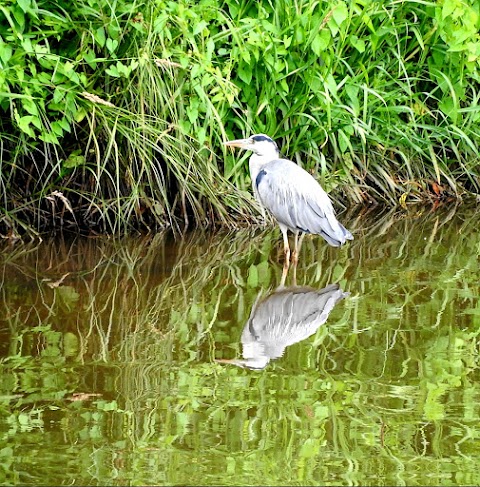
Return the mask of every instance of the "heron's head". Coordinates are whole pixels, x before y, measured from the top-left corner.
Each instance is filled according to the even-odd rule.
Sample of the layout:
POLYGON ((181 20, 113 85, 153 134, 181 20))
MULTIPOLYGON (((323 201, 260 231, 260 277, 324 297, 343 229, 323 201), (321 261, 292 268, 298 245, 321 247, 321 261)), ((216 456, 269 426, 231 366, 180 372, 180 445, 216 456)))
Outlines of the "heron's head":
POLYGON ((245 139, 239 139, 225 142, 226 146, 234 147, 238 147, 243 149, 252 151, 259 156, 264 157, 278 158, 279 154, 279 150, 277 144, 268 136, 264 134, 257 134, 245 139))

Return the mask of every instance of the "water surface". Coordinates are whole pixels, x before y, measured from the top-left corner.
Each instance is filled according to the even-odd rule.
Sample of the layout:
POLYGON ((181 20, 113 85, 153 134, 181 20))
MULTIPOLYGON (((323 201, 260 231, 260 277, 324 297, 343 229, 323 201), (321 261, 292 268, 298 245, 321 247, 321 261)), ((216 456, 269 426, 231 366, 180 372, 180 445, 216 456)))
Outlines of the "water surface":
POLYGON ((343 215, 342 219, 356 239, 341 250, 328 247, 320 237, 305 238, 296 274, 290 269, 284 289, 279 289, 282 273, 282 242, 278 228, 257 228, 213 233, 193 232, 180 239, 166 233, 121 239, 58 237, 24 245, 3 245, 0 255, 0 484, 10 485, 480 485, 479 407, 480 401, 478 345, 480 324, 479 286, 480 216, 464 207, 391 213, 343 215), (286 337, 281 324, 260 347, 260 367, 242 367, 221 361, 259 356, 260 326, 294 322, 294 317, 302 315, 309 332, 286 337), (333 299, 336 287, 343 295, 333 299))

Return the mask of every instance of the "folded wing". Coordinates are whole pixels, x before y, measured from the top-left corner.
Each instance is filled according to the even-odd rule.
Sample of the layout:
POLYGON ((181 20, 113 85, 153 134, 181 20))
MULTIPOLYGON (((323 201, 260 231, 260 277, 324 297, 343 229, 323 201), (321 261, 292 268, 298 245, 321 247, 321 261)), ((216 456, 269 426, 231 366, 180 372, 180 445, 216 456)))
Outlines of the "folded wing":
POLYGON ((310 174, 291 161, 284 159, 280 159, 272 161, 265 165, 259 173, 255 181, 256 191, 261 204, 273 215, 278 222, 284 225, 293 232, 301 232, 319 234, 332 246, 340 246, 348 239, 353 239, 351 233, 340 224, 336 218, 332 204, 327 194, 310 174))

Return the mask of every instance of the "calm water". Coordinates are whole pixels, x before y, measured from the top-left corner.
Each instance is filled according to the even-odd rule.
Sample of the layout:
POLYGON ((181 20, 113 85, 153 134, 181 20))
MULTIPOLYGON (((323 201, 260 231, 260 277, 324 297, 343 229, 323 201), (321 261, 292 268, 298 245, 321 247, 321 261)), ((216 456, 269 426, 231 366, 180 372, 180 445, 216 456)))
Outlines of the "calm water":
POLYGON ((169 233, 117 240, 102 238, 57 238, 40 243, 2 247, 0 254, 0 484, 10 485, 480 485, 480 378, 479 357, 480 311, 479 293, 480 217, 472 209, 462 208, 381 215, 345 215, 341 218, 355 234, 355 241, 341 250, 329 248, 320 237, 305 239, 296 274, 290 269, 284 289, 278 289, 282 274, 282 244, 278 229, 243 229, 228 233, 192 233, 177 241, 169 233), (222 362, 233 359, 257 369, 222 362))

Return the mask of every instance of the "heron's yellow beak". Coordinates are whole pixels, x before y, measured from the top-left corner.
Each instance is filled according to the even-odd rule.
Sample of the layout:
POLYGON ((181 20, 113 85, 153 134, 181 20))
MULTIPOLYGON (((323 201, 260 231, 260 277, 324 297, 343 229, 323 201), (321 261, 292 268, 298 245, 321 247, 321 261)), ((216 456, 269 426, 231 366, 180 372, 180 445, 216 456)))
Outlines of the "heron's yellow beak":
POLYGON ((228 141, 224 142, 224 145, 231 147, 235 147, 244 148, 245 146, 250 144, 250 140, 248 139, 238 139, 236 140, 228 141))

